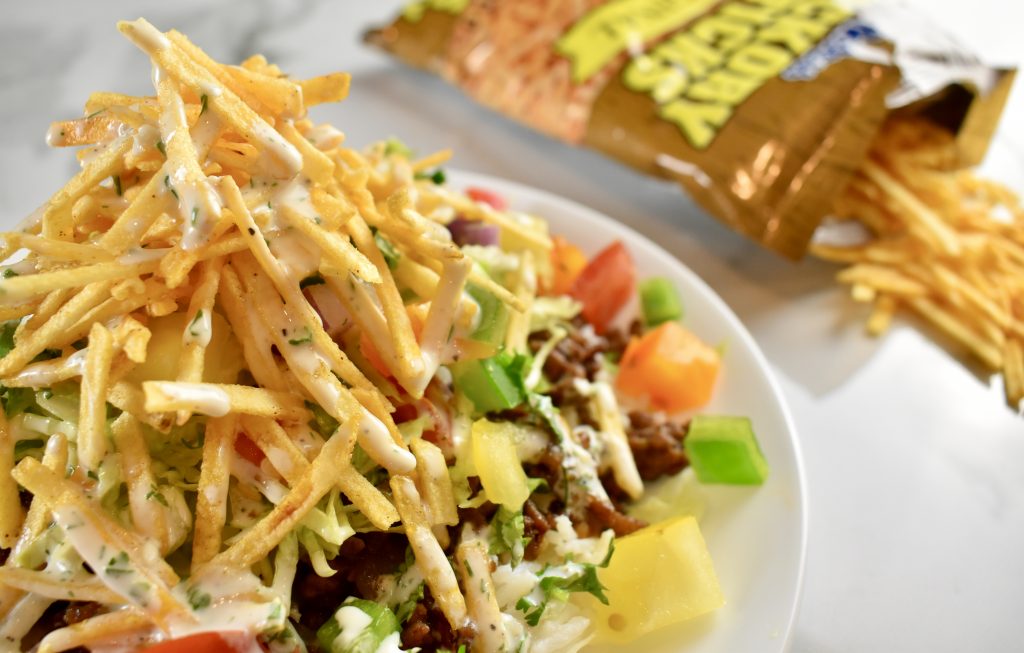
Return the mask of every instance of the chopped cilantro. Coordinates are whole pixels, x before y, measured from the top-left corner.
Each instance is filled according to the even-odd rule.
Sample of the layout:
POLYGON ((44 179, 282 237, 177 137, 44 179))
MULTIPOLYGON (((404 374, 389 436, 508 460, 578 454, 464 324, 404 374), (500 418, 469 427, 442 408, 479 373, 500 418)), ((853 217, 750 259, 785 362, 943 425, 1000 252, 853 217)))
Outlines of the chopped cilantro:
POLYGON ((167 188, 169 192, 173 195, 175 199, 179 199, 178 193, 176 191, 170 183, 169 175, 165 175, 164 182, 165 187, 167 188))
POLYGON ((201 334, 200 330, 204 314, 204 310, 199 309, 189 326, 189 332, 192 337, 199 337, 201 334))
POLYGON ((431 173, 424 172, 416 173, 414 178, 422 180, 430 180, 436 185, 443 185, 446 181, 446 175, 443 169, 438 168, 431 173))
POLYGON ((112 178, 115 189, 118 196, 123 196, 123 191, 121 181, 119 175, 114 175, 112 178))
POLYGON ((3 278, 9 278, 19 276, 15 270, 11 268, 5 268, 2 274, 3 278))
POLYGON ((490 553, 497 555, 505 553, 509 554, 513 565, 517 564, 522 561, 526 545, 530 540, 524 536, 525 528, 525 521, 522 511, 512 511, 501 505, 491 522, 491 532, 490 553))
POLYGON ((303 327, 303 330, 293 338, 289 338, 287 341, 290 345, 297 346, 310 343, 312 342, 312 333, 308 327, 303 327))
POLYGON ((531 626, 537 626, 551 600, 562 602, 566 601, 571 593, 588 592, 607 606, 608 600, 597 574, 597 568, 607 567, 614 550, 614 543, 611 543, 603 561, 597 565, 588 563, 576 565, 572 573, 567 576, 548 575, 541 578, 539 584, 544 597, 539 603, 527 597, 521 598, 515 605, 516 609, 524 613, 524 620, 531 626))
POLYGON ((164 495, 160 492, 155 484, 151 486, 150 491, 147 493, 146 498, 148 500, 156 500, 165 507, 169 507, 168 501, 164 495))
POLYGON ((188 590, 187 597, 190 605, 194 611, 198 611, 207 607, 211 604, 212 599, 211 595, 200 590, 199 588, 194 587, 188 590))
POLYGON ((162 140, 158 140, 156 144, 156 148, 165 156, 166 156, 166 149, 165 145, 162 140))
POLYGON ((395 615, 399 622, 404 624, 413 613, 417 604, 424 599, 424 583, 421 582, 416 589, 412 591, 408 597, 395 608, 395 615))
POLYGON ((201 105, 200 116, 204 114, 208 107, 208 98, 207 94, 202 94, 200 99, 201 105))
POLYGON ((130 568, 128 555, 125 551, 121 551, 109 560, 105 569, 105 574, 111 576, 120 576, 133 573, 133 570, 130 568))

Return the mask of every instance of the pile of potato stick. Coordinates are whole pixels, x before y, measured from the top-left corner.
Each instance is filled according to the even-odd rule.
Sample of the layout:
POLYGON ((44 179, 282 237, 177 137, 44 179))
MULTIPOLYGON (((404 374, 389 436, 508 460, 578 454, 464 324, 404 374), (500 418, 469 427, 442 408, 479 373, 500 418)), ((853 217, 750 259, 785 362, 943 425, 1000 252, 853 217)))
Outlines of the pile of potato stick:
POLYGON ((461 291, 469 279, 520 311, 532 297, 511 292, 480 273, 451 241, 442 224, 457 214, 491 223, 543 252, 551 246, 545 233, 417 175, 448 160, 447 150, 413 161, 389 156, 381 146, 364 152, 344 147, 344 133, 306 118, 309 106, 345 99, 350 77, 341 73, 293 81, 259 55, 236 66, 217 64, 179 32, 161 33, 142 18, 117 27, 153 61, 156 94, 145 98, 100 91, 88 97, 83 118, 53 124, 48 139, 55 146, 80 146, 81 171, 14 232, 1 235, 0 259, 7 261, 0 287, 0 320, 19 320, 13 349, 0 360, 0 385, 37 388, 81 378, 80 426, 72 443, 60 432, 49 439, 42 461, 28 456, 15 467, 12 437, 0 410, 0 547, 13 549, 9 562, 0 569, 0 621, 8 624, 57 600, 95 600, 110 611, 44 636, 38 651, 56 651, 195 620, 175 587, 182 580, 163 559, 176 535, 166 515, 152 510, 153 462, 139 429, 143 423, 164 433, 195 415, 207 415, 192 539, 191 576, 262 563, 325 494, 336 487, 378 529, 404 528, 433 595, 454 629, 465 622, 468 607, 438 537, 458 521, 449 474, 432 474, 441 452, 425 440, 409 450, 391 417, 395 380, 409 397, 419 397, 443 360, 444 343, 458 320, 472 320, 474 308, 461 291), (148 589, 143 597, 116 592, 90 573, 63 577, 11 563, 53 522, 62 525, 66 510, 101 537, 106 551, 122 552, 148 589), (237 435, 244 432, 273 464, 287 484, 287 494, 251 528, 225 542, 227 491, 237 435), (150 320, 182 312, 187 329, 175 380, 131 382, 129 372, 146 361, 150 320), (336 327, 320 317, 306 284, 342 303, 393 374, 393 381, 376 372, 355 348, 337 344, 336 327), (245 385, 204 381, 215 312, 241 345, 248 381, 245 385), (130 500, 130 526, 113 518, 92 495, 96 469, 112 451, 118 453, 130 500), (340 424, 332 437, 311 447, 301 436, 315 403, 340 424), (358 473, 350 461, 356 443, 390 474, 383 490, 358 473), (429 303, 416 334, 395 280, 429 303), (402 255, 397 265, 384 258, 378 236, 402 255), (107 403, 120 411, 107 438, 107 403), (19 485, 33 495, 27 511, 19 500, 19 485), (161 556, 146 555, 145 542, 156 542, 161 556), (51 360, 33 361, 44 351, 60 352, 51 360))
POLYGON ((851 247, 815 244, 810 251, 818 257, 847 265, 838 275, 838 280, 850 285, 853 299, 873 305, 866 329, 875 336, 886 332, 897 309, 905 306, 970 350, 989 370, 1002 373, 1007 403, 1017 411, 1024 394, 1024 212, 1017 196, 1000 184, 979 178, 973 171, 953 169, 956 153, 952 135, 921 118, 890 119, 865 162, 836 204, 836 215, 860 221, 874 236, 866 243, 851 247))

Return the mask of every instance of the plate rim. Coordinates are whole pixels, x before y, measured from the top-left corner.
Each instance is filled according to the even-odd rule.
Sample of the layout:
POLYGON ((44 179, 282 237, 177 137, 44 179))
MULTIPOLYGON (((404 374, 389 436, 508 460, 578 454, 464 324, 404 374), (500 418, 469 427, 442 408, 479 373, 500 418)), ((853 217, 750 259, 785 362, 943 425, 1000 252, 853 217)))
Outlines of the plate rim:
POLYGON ((639 241, 656 253, 663 262, 677 268, 687 279, 724 317, 753 356, 755 363, 764 373, 773 397, 789 436, 798 488, 797 499, 799 510, 799 547, 794 599, 788 613, 780 652, 789 651, 793 643, 796 622, 803 600, 806 571, 809 534, 809 499, 807 493, 807 480, 800 436, 775 372, 755 339, 733 310, 711 286, 685 263, 644 234, 583 203, 531 185, 490 174, 464 170, 455 167, 446 169, 447 180, 457 186, 478 186, 486 188, 490 184, 511 188, 514 192, 535 197, 558 208, 565 207, 570 211, 580 213, 613 235, 639 241))

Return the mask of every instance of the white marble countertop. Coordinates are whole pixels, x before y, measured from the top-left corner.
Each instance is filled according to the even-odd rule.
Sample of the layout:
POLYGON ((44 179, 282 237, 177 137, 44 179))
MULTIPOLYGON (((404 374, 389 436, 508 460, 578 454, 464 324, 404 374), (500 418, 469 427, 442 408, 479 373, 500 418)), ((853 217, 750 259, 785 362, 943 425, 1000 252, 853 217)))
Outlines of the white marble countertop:
MULTIPOLYGON (((455 166, 513 179, 575 199, 624 222, 658 242, 701 275, 737 313, 759 342, 779 379, 795 419, 805 457, 810 505, 810 538, 803 605, 795 627, 794 652, 919 651, 923 653, 1023 650, 1024 630, 1024 422, 1004 406, 1000 390, 955 347, 923 336, 911 322, 901 322, 880 341, 863 336, 863 313, 832 280, 833 268, 810 261, 795 266, 759 249, 702 214, 676 190, 633 173, 597 155, 557 144, 474 106, 440 81, 410 71, 359 44, 362 29, 389 16, 396 2, 237 0, 212 4, 201 0, 125 3, 64 1, 8 4, 0 31, 0 227, 8 228, 41 203, 76 170, 71 155, 46 148, 43 137, 51 119, 77 116, 90 90, 150 93, 148 61, 115 32, 115 20, 144 15, 163 29, 180 28, 218 60, 235 61, 258 52, 301 77, 341 69, 354 73, 353 96, 342 105, 318 110, 314 117, 338 124, 357 145, 394 134, 426 151, 451 145, 456 151, 455 166)), ((999 62, 1024 65, 1024 46, 1013 26, 1024 23, 1024 5, 993 0, 920 2, 937 21, 951 26, 986 57, 999 62)), ((1024 189, 1024 91, 1016 89, 985 170, 1024 189)))

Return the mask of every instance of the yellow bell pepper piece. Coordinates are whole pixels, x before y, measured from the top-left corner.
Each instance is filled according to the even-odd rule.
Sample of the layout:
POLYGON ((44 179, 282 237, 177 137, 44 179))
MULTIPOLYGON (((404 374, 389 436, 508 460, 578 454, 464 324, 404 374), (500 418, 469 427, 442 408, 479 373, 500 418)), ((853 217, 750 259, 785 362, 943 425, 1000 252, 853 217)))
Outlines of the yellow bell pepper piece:
POLYGON ((512 424, 505 422, 491 422, 485 419, 480 419, 473 423, 471 435, 473 455, 473 461, 487 497, 491 502, 499 504, 512 511, 520 510, 530 494, 526 475, 517 454, 517 428, 512 424))

